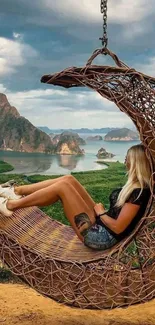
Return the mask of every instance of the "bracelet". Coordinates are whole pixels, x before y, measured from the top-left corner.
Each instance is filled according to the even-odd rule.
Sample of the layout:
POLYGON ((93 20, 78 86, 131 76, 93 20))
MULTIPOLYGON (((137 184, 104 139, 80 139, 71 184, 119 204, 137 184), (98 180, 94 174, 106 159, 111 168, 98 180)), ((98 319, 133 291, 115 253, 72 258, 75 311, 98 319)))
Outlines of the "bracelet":
POLYGON ((101 217, 103 215, 107 213, 105 211, 104 213, 97 215, 97 217, 101 217))

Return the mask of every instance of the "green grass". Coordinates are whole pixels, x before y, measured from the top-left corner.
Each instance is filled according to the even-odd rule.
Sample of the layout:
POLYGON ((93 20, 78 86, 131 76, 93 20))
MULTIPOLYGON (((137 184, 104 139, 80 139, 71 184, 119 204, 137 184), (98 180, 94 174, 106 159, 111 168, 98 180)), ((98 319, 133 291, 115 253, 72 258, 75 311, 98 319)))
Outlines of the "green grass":
POLYGON ((0 161, 0 173, 4 173, 10 171, 12 171, 14 169, 13 166, 12 166, 4 161, 0 161))

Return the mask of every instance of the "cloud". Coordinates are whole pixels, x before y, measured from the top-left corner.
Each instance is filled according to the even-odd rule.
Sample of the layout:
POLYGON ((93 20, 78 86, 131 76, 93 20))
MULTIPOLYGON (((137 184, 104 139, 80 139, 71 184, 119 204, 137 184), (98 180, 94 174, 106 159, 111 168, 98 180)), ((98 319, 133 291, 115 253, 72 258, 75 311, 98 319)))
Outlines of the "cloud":
POLYGON ((7 91, 6 86, 5 88, 3 84, 0 84, 0 93, 5 93, 7 91))
POLYGON ((145 24, 143 24, 135 22, 134 24, 131 24, 130 29, 128 25, 122 32, 123 40, 126 42, 132 41, 132 43, 134 39, 141 36, 142 35, 143 35, 147 32, 145 24))
MULTIPOLYGON (((50 11, 54 11, 58 14, 63 18, 68 18, 72 20, 97 22, 101 21, 101 16, 99 15, 100 5, 100 0, 79 0, 74 2, 74 5, 72 0, 61 0, 57 1, 45 0, 41 0, 40 5, 46 10, 50 11)), ((109 21, 117 23, 121 23, 126 24, 129 22, 136 22, 142 20, 152 12, 152 7, 154 3, 154 0, 150 0, 146 7, 146 0, 132 0, 128 1, 124 0, 111 0, 108 4, 108 13, 109 21)))
POLYGON ((0 37, 0 76, 5 76, 3 75, 11 74, 16 72, 17 67, 22 66, 26 63, 29 58, 33 58, 37 56, 37 51, 33 49, 30 45, 22 43, 17 40, 12 40, 2 37, 0 37))
POLYGON ((145 61, 142 63, 136 64, 135 68, 139 71, 143 72, 145 74, 155 77, 155 56, 153 56, 149 58, 148 58, 146 63, 146 58, 145 61))
MULTIPOLYGON (((104 112, 106 107, 108 107, 108 112, 113 111, 113 106, 96 97, 95 93, 91 94, 82 90, 71 92, 65 92, 65 95, 55 94, 47 95, 48 90, 44 92, 47 85, 40 85, 40 79, 43 74, 59 71, 69 66, 83 66, 95 48, 100 45, 98 38, 102 33, 102 16, 100 13, 100 0, 81 0, 77 1, 67 0, 26 0, 14 0, 14 6, 12 6, 12 0, 1 0, 1 10, 0 17, 1 33, 4 37, 0 37, 0 70, 1 82, 4 88, 10 89, 10 95, 15 104, 27 117, 27 111, 30 117, 30 112, 33 119, 42 116, 47 119, 40 111, 44 108, 46 113, 50 114, 58 111, 62 114, 69 112, 73 113, 77 109, 82 117, 89 112, 89 120, 94 108, 97 115, 100 110, 104 112)), ((146 6, 146 1, 142 0, 110 0, 108 3, 108 29, 110 48, 126 63, 146 73, 153 75, 155 66, 154 51, 154 30, 152 26, 154 18, 153 13, 155 6, 154 0, 149 0, 146 6), (152 27, 152 34, 150 31, 152 27)), ((112 61, 106 56, 99 56, 94 63, 106 65, 111 65, 112 61)))
POLYGON ((82 112, 103 111, 110 111, 115 111, 116 109, 114 104, 103 98, 97 93, 90 91, 83 90, 79 91, 75 91, 52 89, 38 89, 34 90, 20 92, 15 92, 15 93, 7 91, 5 92, 8 94, 10 101, 20 110, 21 114, 26 106, 26 110, 29 110, 38 112, 38 107, 44 107, 43 114, 46 106, 46 110, 50 110, 47 112, 51 113, 54 111, 59 112, 57 111, 68 112, 68 111, 73 112, 77 111, 82 112))
POLYGON ((111 126, 118 126, 132 125, 131 120, 112 103, 103 98, 97 93, 90 91, 81 90, 81 92, 55 89, 39 89, 21 92, 13 92, 6 90, 4 86, 0 84, 0 90, 5 90, 5 94, 6 94, 10 103, 17 108, 20 114, 30 120, 30 122, 37 126, 40 125, 45 125, 51 128, 81 128, 79 127, 97 128, 111 126))
POLYGON ((21 39, 19 40, 23 39, 23 35, 19 33, 13 32, 13 38, 17 39, 21 39))
MULTIPOLYGON (((48 25, 58 24, 58 20, 61 16, 61 21, 66 21, 67 25, 71 21, 79 21, 97 23, 101 21, 100 6, 100 0, 80 0, 76 1, 68 0, 61 0, 57 1, 53 0, 32 0, 34 1, 29 0, 25 1, 21 0, 14 0, 14 5, 12 8, 12 0, 1 0, 1 11, 11 15, 18 13, 28 20, 32 22, 32 17, 34 18, 35 24, 48 25), (54 19, 50 20, 51 16, 54 19), (39 18, 37 21, 37 17, 39 18)), ((146 0, 132 0, 128 1, 124 0, 111 0, 108 4, 108 17, 110 22, 125 24, 131 21, 131 23, 140 21, 151 14, 152 14, 152 8, 154 5, 154 0, 149 0, 146 6, 146 0)))

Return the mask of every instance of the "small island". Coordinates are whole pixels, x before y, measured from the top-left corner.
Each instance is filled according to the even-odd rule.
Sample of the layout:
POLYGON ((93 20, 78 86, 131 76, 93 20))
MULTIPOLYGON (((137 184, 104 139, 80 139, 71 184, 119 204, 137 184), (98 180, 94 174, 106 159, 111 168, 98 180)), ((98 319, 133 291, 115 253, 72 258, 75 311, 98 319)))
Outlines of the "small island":
POLYGON ((106 159, 113 158, 115 155, 111 153, 109 153, 103 148, 101 148, 98 152, 96 156, 100 159, 106 159))
POLYGON ((74 140, 79 144, 77 145, 86 145, 86 143, 84 139, 82 138, 76 133, 68 131, 64 131, 66 132, 62 132, 61 134, 57 134, 55 135, 51 133, 50 135, 52 143, 54 144, 52 145, 57 145, 62 137, 67 137, 68 139, 70 138, 74 140))
POLYGON ((139 139, 139 134, 135 131, 133 131, 127 128, 119 128, 121 129, 113 130, 111 131, 107 133, 108 134, 104 137, 104 141, 138 141, 139 139))
POLYGON ((99 141, 103 140, 102 136, 98 135, 94 136, 88 136, 86 139, 86 141, 99 141))
POLYGON ((54 152, 55 154, 66 155, 84 155, 85 153, 84 149, 80 149, 79 145, 79 141, 81 144, 81 138, 78 136, 70 132, 63 132, 62 134, 58 135, 56 135, 52 140, 51 138, 52 143, 55 147, 55 151, 54 152))

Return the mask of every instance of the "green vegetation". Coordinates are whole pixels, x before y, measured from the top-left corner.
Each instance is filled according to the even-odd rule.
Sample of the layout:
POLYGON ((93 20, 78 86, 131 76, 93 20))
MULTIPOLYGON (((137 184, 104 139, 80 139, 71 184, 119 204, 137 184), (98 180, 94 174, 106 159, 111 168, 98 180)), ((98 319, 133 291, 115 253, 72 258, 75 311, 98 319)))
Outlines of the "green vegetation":
POLYGON ((3 283, 13 281, 15 280, 15 278, 11 272, 11 271, 2 266, 0 266, 0 282, 3 283))
POLYGON ((4 173, 10 171, 12 171, 14 169, 13 166, 12 166, 9 164, 3 161, 0 161, 0 173, 4 173))
POLYGON ((34 149, 37 149, 39 146, 41 142, 41 136, 42 134, 39 129, 36 128, 34 132, 34 149))

